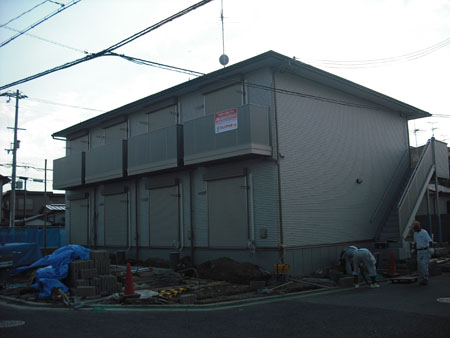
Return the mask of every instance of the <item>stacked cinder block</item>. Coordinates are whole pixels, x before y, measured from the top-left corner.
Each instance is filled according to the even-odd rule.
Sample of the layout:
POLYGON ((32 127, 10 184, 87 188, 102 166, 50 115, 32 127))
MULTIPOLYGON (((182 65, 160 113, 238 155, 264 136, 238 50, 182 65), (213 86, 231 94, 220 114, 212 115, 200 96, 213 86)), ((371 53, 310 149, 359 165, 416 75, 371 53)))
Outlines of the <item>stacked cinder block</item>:
POLYGON ((116 276, 110 274, 110 269, 109 252, 102 250, 92 250, 90 253, 90 259, 86 260, 80 260, 72 261, 69 265, 69 274, 66 282, 71 289, 72 296, 87 297, 110 293, 119 292, 123 286, 118 281, 116 276))

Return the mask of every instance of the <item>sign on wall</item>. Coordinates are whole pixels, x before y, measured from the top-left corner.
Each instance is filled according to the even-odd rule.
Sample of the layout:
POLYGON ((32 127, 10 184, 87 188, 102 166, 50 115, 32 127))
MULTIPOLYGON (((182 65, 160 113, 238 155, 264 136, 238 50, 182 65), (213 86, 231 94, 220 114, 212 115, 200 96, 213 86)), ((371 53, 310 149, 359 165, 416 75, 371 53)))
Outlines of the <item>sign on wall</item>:
POLYGON ((230 110, 229 110, 215 114, 215 134, 220 133, 232 130, 237 129, 238 125, 237 109, 235 108, 230 110))

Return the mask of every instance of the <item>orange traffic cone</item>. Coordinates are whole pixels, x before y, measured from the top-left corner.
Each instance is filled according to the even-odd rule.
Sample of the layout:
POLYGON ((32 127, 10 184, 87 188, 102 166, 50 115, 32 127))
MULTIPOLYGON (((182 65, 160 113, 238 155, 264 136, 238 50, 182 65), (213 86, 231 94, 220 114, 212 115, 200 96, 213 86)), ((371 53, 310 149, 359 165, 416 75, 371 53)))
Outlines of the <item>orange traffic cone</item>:
POLYGON ((135 294, 133 280, 131 271, 131 267, 129 263, 127 263, 127 268, 125 286, 125 290, 124 294, 127 295, 133 295, 135 294))
POLYGON ((396 263, 394 251, 393 253, 392 251, 389 263, 389 270, 388 272, 389 276, 394 277, 396 274, 396 263))

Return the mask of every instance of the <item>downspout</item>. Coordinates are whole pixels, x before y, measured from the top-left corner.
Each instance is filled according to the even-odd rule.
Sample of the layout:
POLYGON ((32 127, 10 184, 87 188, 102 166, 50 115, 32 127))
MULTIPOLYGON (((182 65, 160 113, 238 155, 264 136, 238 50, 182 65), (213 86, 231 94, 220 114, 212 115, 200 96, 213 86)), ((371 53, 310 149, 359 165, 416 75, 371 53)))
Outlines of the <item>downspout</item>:
POLYGON ((433 229, 432 222, 432 218, 430 208, 430 197, 429 188, 427 188, 426 196, 427 208, 427 212, 429 228, 431 233, 430 234, 431 237, 434 241, 433 229))
POLYGON ((191 259, 191 263, 194 267, 195 263, 194 258, 194 237, 193 216, 193 171, 189 169, 189 200, 190 216, 189 214, 190 220, 190 229, 191 259))
POLYGON ((139 260, 139 231, 138 224, 139 226, 138 217, 138 206, 139 202, 138 195, 138 179, 136 179, 135 182, 135 218, 136 228, 135 232, 136 244, 136 260, 139 260))
POLYGON ((248 173, 247 180, 248 180, 247 184, 249 188, 248 191, 248 199, 249 207, 248 205, 249 217, 249 221, 250 231, 249 235, 250 239, 248 245, 249 248, 251 253, 254 254, 256 250, 255 230, 254 215, 254 210, 253 203, 254 205, 253 186, 253 180, 252 173, 248 173))
POLYGON ((94 243, 94 249, 97 250, 97 218, 98 220, 97 211, 97 188, 94 187, 93 200, 93 217, 94 243))
POLYGON ((435 210, 437 218, 438 228, 439 243, 442 243, 442 227, 440 214, 440 210, 439 203, 440 205, 439 198, 439 184, 437 172, 436 153, 435 142, 435 138, 433 137, 431 138, 433 150, 433 162, 436 168, 434 173, 435 177, 435 210))
POLYGON ((281 264, 284 264, 285 260, 285 251, 283 229, 283 217, 282 200, 281 179, 280 158, 279 133, 278 123, 277 100, 275 79, 275 72, 272 68, 273 101, 274 113, 275 131, 276 153, 277 172, 278 188, 278 199, 279 215, 280 237, 280 241, 279 245, 281 250, 280 251, 280 255, 279 259, 281 264))
POLYGON ((183 201, 182 186, 181 181, 178 185, 179 204, 178 209, 179 207, 179 213, 180 233, 180 246, 179 250, 180 254, 183 250, 184 248, 184 227, 183 208, 183 201))
POLYGON ((130 192, 127 186, 127 191, 126 195, 127 199, 127 222, 128 242, 127 253, 129 252, 132 246, 132 238, 131 233, 132 235, 131 228, 131 212, 130 207, 131 209, 130 200, 130 192))

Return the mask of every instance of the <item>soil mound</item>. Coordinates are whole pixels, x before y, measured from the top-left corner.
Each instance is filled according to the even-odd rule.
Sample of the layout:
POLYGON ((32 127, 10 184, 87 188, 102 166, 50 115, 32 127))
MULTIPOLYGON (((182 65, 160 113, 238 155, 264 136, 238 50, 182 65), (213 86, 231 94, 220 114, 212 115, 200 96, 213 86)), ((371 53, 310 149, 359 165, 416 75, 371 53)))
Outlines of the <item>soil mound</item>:
POLYGON ((251 281, 256 280, 266 280, 270 278, 270 274, 262 270, 256 265, 249 263, 241 263, 228 258, 224 257, 214 260, 205 262, 199 265, 197 269, 200 278, 222 281, 226 281, 235 284, 247 284, 251 281))

